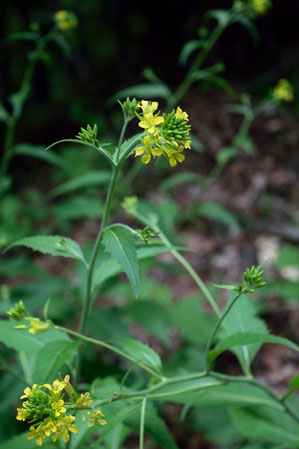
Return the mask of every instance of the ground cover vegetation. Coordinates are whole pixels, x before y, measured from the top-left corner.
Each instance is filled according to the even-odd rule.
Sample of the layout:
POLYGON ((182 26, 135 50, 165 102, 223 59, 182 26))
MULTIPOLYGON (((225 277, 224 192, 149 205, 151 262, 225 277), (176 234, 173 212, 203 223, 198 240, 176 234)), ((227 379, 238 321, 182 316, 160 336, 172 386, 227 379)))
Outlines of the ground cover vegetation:
MULTIPOLYGON (((79 58, 80 32, 82 22, 104 8, 102 3, 89 0, 85 3, 65 2, 50 14, 48 5, 35 9, 26 29, 19 26, 22 15, 7 7, 11 28, 2 43, 4 67, 8 52, 18 57, 5 71, 0 111, 2 146, 0 169, 0 245, 1 249, 0 354, 0 448, 118 448, 299 449, 298 358, 298 285, 299 281, 298 216, 298 146, 296 82, 286 70, 268 81, 258 94, 242 89, 228 77, 224 63, 214 52, 233 27, 240 27, 259 53, 263 35, 257 24, 268 20, 276 5, 269 0, 238 0, 203 10, 193 36, 182 45, 177 64, 178 74, 174 77, 155 66, 155 57, 143 67, 144 82, 115 84, 104 108, 76 95, 70 86, 77 86, 68 70, 69 61, 86 71, 86 62, 79 58), (44 133, 42 119, 48 104, 64 110, 69 102, 70 117, 58 115, 60 123, 44 133), (43 90, 36 81, 46 76, 52 86, 42 102, 43 90), (40 129, 44 142, 37 142, 33 134, 40 129)), ((104 28, 101 35, 106 45, 98 50, 103 71, 119 37, 104 28)), ((146 25, 146 17, 133 12, 130 18, 137 35, 146 25)))

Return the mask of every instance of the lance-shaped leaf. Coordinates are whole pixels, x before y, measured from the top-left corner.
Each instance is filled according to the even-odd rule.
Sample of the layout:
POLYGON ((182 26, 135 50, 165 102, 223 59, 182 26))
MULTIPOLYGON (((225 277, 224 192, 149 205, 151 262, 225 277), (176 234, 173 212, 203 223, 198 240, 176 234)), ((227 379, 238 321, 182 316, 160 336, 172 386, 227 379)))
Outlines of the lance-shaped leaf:
POLYGON ((133 232, 127 227, 120 225, 113 225, 105 230, 103 237, 103 244, 107 252, 118 262, 122 269, 126 274, 133 288, 136 297, 138 296, 139 286, 139 267, 136 252, 135 238, 133 232))
POLYGON ((209 352, 209 360, 211 364, 222 352, 233 347, 252 344, 261 343, 269 343, 280 344, 291 348, 299 352, 299 346, 287 339, 278 336, 263 334, 257 334, 246 332, 239 332, 234 334, 233 334, 228 337, 223 339, 220 343, 218 343, 214 349, 209 352))
POLYGON ((145 344, 133 339, 127 338, 119 338, 117 339, 113 339, 112 343, 116 344, 121 346, 122 350, 135 359, 136 361, 149 366, 153 368, 156 372, 161 372, 162 365, 160 357, 154 350, 145 344))
POLYGON ((44 236, 34 236, 22 238, 12 243, 6 250, 6 251, 16 246, 24 246, 40 252, 44 254, 55 256, 59 256, 76 259, 86 264, 85 258, 79 245, 72 239, 56 235, 57 236, 44 236))

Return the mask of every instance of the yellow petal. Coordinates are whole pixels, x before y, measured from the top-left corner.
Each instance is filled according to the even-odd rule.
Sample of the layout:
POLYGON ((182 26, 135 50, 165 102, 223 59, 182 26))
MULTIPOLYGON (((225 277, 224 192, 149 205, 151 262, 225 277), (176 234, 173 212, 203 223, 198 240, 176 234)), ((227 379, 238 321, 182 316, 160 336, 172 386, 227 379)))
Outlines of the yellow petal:
POLYGON ((149 163, 151 159, 151 155, 148 153, 144 155, 141 160, 143 162, 141 163, 147 164, 149 163))

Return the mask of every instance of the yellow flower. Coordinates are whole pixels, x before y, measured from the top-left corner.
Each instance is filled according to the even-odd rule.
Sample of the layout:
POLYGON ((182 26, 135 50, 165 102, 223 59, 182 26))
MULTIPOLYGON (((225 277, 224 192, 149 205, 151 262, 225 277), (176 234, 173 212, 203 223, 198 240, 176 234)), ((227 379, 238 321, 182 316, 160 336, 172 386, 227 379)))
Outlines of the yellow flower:
POLYGON ((29 431, 30 429, 30 433, 26 435, 27 439, 32 440, 30 439, 36 438, 36 443, 38 446, 42 446, 42 440, 46 437, 41 428, 41 425, 39 425, 36 429, 34 426, 30 426, 29 431))
POLYGON ((273 95, 274 99, 281 101, 285 101, 289 102, 293 100, 294 96, 293 91, 294 90, 292 85, 290 84, 288 80, 284 79, 280 79, 273 91, 273 95))
POLYGON ((43 321, 38 318, 30 318, 30 322, 31 328, 29 329, 29 333, 35 334, 36 333, 41 333, 46 332, 49 328, 50 327, 49 324, 43 321))
POLYGON ((54 411, 55 416, 58 417, 62 414, 66 412, 66 408, 62 405, 64 405, 64 401, 61 399, 56 402, 52 402, 52 408, 54 411))
POLYGON ((261 15, 265 14, 267 11, 271 6, 271 2, 268 0, 250 0, 251 5, 255 12, 261 15))
POLYGON ((80 408, 84 408, 86 407, 93 402, 90 398, 90 393, 88 392, 84 393, 81 393, 80 397, 76 400, 76 406, 80 408))
POLYGON ((143 100, 142 99, 140 106, 143 112, 143 114, 152 113, 153 113, 157 110, 158 106, 158 102, 154 102, 143 100))
POLYGON ((32 390, 30 387, 26 387, 24 391, 24 395, 21 396, 20 399, 29 398, 29 396, 36 392, 38 390, 38 386, 39 385, 35 384, 32 386, 32 390))
POLYGON ((17 412, 18 412, 16 419, 21 421, 25 421, 27 416, 27 410, 23 408, 17 408, 17 412))
POLYGON ((46 422, 46 424, 41 427, 43 428, 41 428, 47 437, 50 436, 51 433, 56 433, 57 429, 57 428, 54 422, 50 419, 50 420, 46 422))
POLYGON ((54 18, 58 28, 63 31, 67 31, 68 30, 76 27, 78 23, 77 17, 76 16, 73 12, 64 10, 60 10, 55 13, 54 18))
POLYGON ((67 416, 59 418, 56 422, 57 431, 56 432, 52 437, 53 442, 55 442, 57 438, 57 436, 61 436, 64 442, 67 443, 69 440, 69 432, 76 433, 78 432, 78 426, 74 424, 72 424, 73 422, 76 418, 75 417, 70 415, 71 416, 67 416))
POLYGON ((101 418, 105 417, 104 416, 103 414, 100 410, 96 410, 93 412, 88 412, 88 414, 89 422, 88 427, 92 427, 95 423, 99 423, 101 425, 106 425, 107 423, 107 421, 101 418))
POLYGON ((175 115, 176 119, 180 119, 181 118, 187 121, 188 119, 188 114, 186 112, 182 111, 182 109, 178 106, 176 110, 175 115))
POLYGON ((148 135, 141 139, 141 141, 143 145, 136 148, 135 151, 135 156, 138 156, 143 155, 142 160, 141 158, 142 163, 147 164, 150 162, 152 154, 155 157, 160 156, 163 152, 161 148, 154 146, 158 142, 155 135, 148 135))
POLYGON ((182 163, 185 159, 185 156, 182 154, 180 154, 184 151, 184 147, 182 146, 178 146, 180 147, 176 150, 173 149, 168 151, 167 154, 169 161, 170 166, 173 167, 177 165, 177 161, 178 162, 182 163))
POLYGON ((70 382, 70 376, 68 375, 67 374, 64 378, 63 382, 65 390, 68 394, 70 396, 71 396, 76 393, 75 392, 70 382))
POLYGON ((151 112, 147 112, 149 113, 143 114, 143 118, 138 124, 141 128, 145 129, 151 134, 155 132, 157 126, 164 122, 164 118, 163 117, 158 115, 155 115, 151 112))

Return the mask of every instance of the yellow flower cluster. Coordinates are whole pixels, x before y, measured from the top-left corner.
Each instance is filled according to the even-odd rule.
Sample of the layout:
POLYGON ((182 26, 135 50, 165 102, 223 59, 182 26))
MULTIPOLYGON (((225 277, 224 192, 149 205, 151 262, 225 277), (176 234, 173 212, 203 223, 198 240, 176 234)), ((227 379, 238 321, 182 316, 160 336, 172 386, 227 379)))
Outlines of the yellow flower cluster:
POLYGON ((269 9, 272 5, 270 0, 250 0, 250 5, 256 14, 261 15, 265 14, 269 9))
POLYGON ((293 87, 289 82, 288 80, 284 79, 280 79, 273 91, 273 98, 279 101, 284 101, 289 102, 293 100, 294 96, 293 90, 294 91, 293 87))
MULTIPOLYGON (((21 397, 24 401, 21 408, 17 409, 17 420, 21 421, 36 422, 29 427, 30 433, 26 435, 29 440, 35 438, 37 446, 42 446, 43 439, 52 435, 52 441, 55 442, 59 435, 66 444, 70 438, 69 433, 78 433, 78 427, 74 422, 77 417, 67 414, 69 406, 80 409, 84 409, 92 403, 89 392, 79 394, 75 392, 70 382, 70 376, 68 375, 62 380, 57 379, 51 384, 44 384, 40 386, 35 383, 31 388, 27 387, 21 397), (67 402, 65 402, 65 392, 69 397, 67 402)), ((103 425, 108 424, 103 418, 103 413, 99 410, 94 410, 88 413, 89 422, 88 427, 92 426, 96 423, 103 425)))
POLYGON ((65 31, 69 30, 73 28, 77 27, 78 23, 77 17, 76 16, 72 11, 60 10, 55 13, 54 18, 57 26, 60 30, 65 31))
POLYGON ((186 157, 182 154, 185 149, 190 148, 191 143, 190 136, 190 127, 187 113, 182 111, 179 106, 169 114, 161 116, 159 112, 156 112, 158 108, 158 103, 142 100, 140 106, 142 114, 135 113, 140 120, 138 125, 145 130, 146 134, 141 140, 141 145, 135 149, 135 156, 142 156, 141 160, 144 164, 148 164, 152 157, 156 157, 163 156, 167 158, 172 168, 179 162, 183 162, 186 157))

